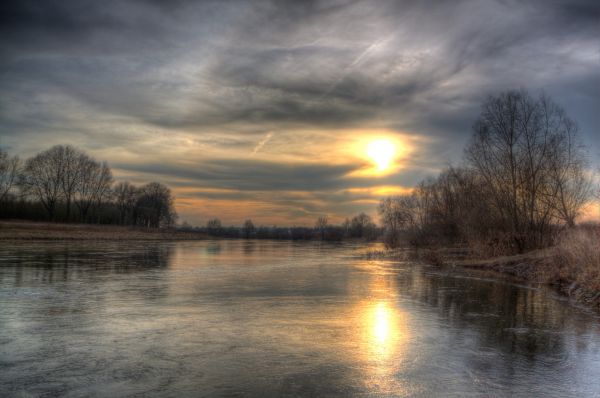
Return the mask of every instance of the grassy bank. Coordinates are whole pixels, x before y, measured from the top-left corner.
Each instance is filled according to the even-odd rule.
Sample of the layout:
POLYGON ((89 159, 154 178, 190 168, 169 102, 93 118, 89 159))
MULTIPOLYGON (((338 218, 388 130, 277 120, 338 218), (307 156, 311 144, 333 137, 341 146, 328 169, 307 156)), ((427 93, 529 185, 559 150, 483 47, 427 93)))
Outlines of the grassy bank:
POLYGON ((46 240, 61 241, 75 240, 79 241, 84 240, 94 241, 103 240, 119 240, 144 241, 167 240, 194 240, 207 238, 206 234, 198 232, 186 231, 180 231, 172 229, 144 228, 123 226, 101 225, 49 223, 18 221, 0 221, 0 241, 46 240))
MULTIPOLYGON (((561 293, 580 303, 590 307, 600 312, 600 227, 580 228, 564 232, 556 239, 556 244, 550 248, 532 251, 523 254, 491 257, 481 255, 478 251, 462 247, 440 247, 423 249, 411 251, 418 259, 433 265, 447 267, 460 267, 495 272, 511 276, 517 280, 532 284, 551 286, 561 293)), ((407 255, 407 250, 389 250, 369 253, 369 258, 405 259, 407 255)))

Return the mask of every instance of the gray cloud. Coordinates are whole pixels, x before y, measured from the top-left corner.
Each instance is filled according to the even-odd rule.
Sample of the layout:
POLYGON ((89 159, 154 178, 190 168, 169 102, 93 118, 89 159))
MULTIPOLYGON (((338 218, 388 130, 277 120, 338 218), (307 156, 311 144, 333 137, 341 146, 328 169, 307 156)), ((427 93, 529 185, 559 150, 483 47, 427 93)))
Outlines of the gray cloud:
POLYGON ((317 164, 283 163, 252 159, 248 160, 236 159, 212 159, 198 162, 192 166, 188 164, 128 163, 112 163, 115 168, 129 172, 136 172, 160 176, 169 180, 184 179, 183 185, 253 191, 303 191, 307 192, 327 190, 331 191, 354 188, 366 188, 387 185, 412 186, 427 175, 422 169, 414 167, 408 167, 398 173, 378 178, 368 177, 348 177, 348 174, 357 169, 357 164, 333 165, 325 163, 317 164))
POLYGON ((335 166, 324 164, 285 164, 256 160, 219 159, 201 162, 193 168, 188 165, 162 165, 151 163, 134 165, 130 164, 114 164, 118 168, 124 170, 163 175, 188 179, 201 186, 207 186, 226 189, 239 189, 271 191, 290 190, 298 190, 307 191, 340 187, 342 177, 354 169, 355 165, 335 166))

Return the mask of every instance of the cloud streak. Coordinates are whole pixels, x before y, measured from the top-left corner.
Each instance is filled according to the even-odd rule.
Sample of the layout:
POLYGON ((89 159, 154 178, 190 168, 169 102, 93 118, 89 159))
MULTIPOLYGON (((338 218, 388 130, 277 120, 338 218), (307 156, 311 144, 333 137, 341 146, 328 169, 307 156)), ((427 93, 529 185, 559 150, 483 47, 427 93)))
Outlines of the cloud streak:
POLYGON ((266 134, 265 137, 260 140, 254 148, 252 152, 252 155, 257 155, 255 154, 259 151, 270 141, 274 134, 271 132, 270 132, 266 134))

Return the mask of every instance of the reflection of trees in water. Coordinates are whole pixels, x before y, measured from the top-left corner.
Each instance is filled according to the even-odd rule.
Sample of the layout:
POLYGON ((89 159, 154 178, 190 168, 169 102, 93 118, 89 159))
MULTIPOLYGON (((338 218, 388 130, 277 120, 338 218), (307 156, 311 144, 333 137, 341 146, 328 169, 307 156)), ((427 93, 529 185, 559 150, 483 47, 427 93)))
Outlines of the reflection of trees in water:
POLYGON ((208 254, 215 255, 219 254, 222 250, 222 246, 220 242, 210 242, 206 247, 206 251, 208 254))
POLYGON ((244 254, 249 255, 255 252, 256 248, 256 243, 255 241, 247 240, 243 242, 243 250, 244 254))
POLYGON ((48 245, 40 244, 33 248, 28 246, 19 246, 0 252, 0 256, 3 260, 3 266, 0 272, 0 278, 15 275, 15 285, 19 286, 34 281, 42 281, 46 283, 65 282, 85 274, 89 278, 100 278, 107 274, 123 274, 139 272, 148 269, 165 268, 169 266, 173 248, 171 244, 144 243, 140 244, 96 243, 94 244, 52 244, 48 245))
POLYGON ((460 342, 475 337, 475 348, 484 349, 491 347, 499 348, 506 354, 507 364, 513 363, 511 359, 518 355, 534 362, 539 354, 548 355, 558 358, 567 350, 564 331, 575 330, 578 334, 585 331, 587 323, 578 321, 571 308, 551 298, 548 291, 523 288, 506 283, 472 278, 448 277, 443 275, 432 273, 421 267, 414 267, 398 274, 397 281, 399 292, 431 307, 450 325, 451 332, 456 334, 460 342))
POLYGON ((140 302, 160 300, 168 295, 168 280, 154 275, 148 272, 167 268, 170 264, 173 248, 172 244, 155 243, 121 244, 95 243, 91 244, 38 245, 34 248, 30 247, 16 247, 10 250, 0 250, 0 257, 4 262, 0 270, 0 284, 4 286, 19 287, 15 291, 19 298, 18 312, 24 320, 33 317, 42 323, 48 322, 49 328, 60 318, 76 324, 85 324, 108 312, 121 309, 113 304, 114 296, 126 302, 140 302), (139 273, 141 278, 121 278, 119 274, 132 274, 139 273))

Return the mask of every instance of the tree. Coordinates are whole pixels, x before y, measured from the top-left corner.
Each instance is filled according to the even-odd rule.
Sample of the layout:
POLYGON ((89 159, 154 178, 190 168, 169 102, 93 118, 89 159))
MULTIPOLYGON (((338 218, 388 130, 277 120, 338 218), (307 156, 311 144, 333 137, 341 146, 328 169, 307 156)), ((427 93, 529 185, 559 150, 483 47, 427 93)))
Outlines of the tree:
POLYGON ((349 226, 350 236, 358 238, 369 237, 373 234, 376 227, 371 218, 371 217, 364 213, 361 213, 352 218, 349 226))
POLYGON ((474 133, 466 150, 467 162, 485 182, 483 196, 491 199, 490 203, 504 224, 503 228, 509 232, 519 251, 542 244, 554 219, 561 219, 571 226, 588 196, 583 170, 584 159, 583 152, 576 149, 575 140, 577 131, 575 123, 567 117, 561 108, 544 95, 534 98, 525 91, 509 91, 488 99, 483 105, 481 114, 474 126, 474 133))
POLYGON ((69 221, 71 212, 71 204, 78 188, 83 182, 84 178, 82 174, 89 160, 86 154, 79 150, 69 145, 56 145, 50 149, 60 161, 56 166, 61 168, 60 174, 61 178, 61 183, 62 195, 65 201, 66 216, 66 220, 69 221))
POLYGON ((384 228, 386 244, 393 247, 399 243, 400 231, 415 227, 417 223, 418 203, 417 196, 414 194, 401 196, 391 197, 382 199, 379 205, 378 210, 384 228))
POLYGON ((20 162, 18 156, 10 157, 6 151, 0 149, 0 203, 2 203, 9 193, 17 181, 18 173, 20 162))
POLYGON ((138 193, 138 188, 126 181, 116 184, 112 191, 113 200, 118 210, 119 216, 119 224, 133 223, 134 219, 134 214, 138 193))
POLYGON ((61 198, 63 194, 63 174, 64 169, 62 164, 63 158, 58 147, 53 147, 34 156, 26 161, 20 179, 19 184, 25 194, 33 197, 38 200, 43 205, 47 212, 50 219, 54 220, 56 207, 57 203, 61 198))
POLYGON ((79 209, 82 221, 86 221, 90 207, 95 204, 98 205, 110 195, 110 189, 113 180, 111 171, 106 162, 99 163, 93 159, 86 156, 81 156, 79 164, 79 181, 75 188, 76 201, 75 202, 79 209))
POLYGON ((137 223, 142 226, 158 228, 171 226, 175 223, 177 216, 174 209, 173 200, 170 189, 164 185, 156 182, 152 182, 145 185, 139 189, 138 197, 136 203, 136 213, 137 223))
MULTIPOLYGON (((568 119, 563 122, 563 133, 553 137, 549 167, 550 188, 545 197, 548 205, 554 210, 557 217, 570 227, 574 226, 576 220, 579 216, 583 207, 593 194, 592 180, 587 171, 589 165, 586 152, 578 137, 576 124, 568 119)), ((561 112, 560 116, 563 117, 561 109, 554 112, 561 112)))
POLYGON ((209 235, 215 236, 220 234, 222 230, 222 226, 221 221, 217 218, 216 218, 208 220, 206 228, 209 235))
POLYGON ((11 217, 37 219, 46 212, 49 219, 56 221, 62 214, 65 222, 73 221, 75 217, 71 217, 71 204, 75 205, 79 211, 78 221, 138 225, 150 227, 167 227, 176 223, 177 215, 174 208, 174 199, 168 186, 153 182, 138 188, 126 182, 119 183, 112 190, 113 180, 111 169, 106 162, 99 162, 82 151, 68 145, 55 145, 49 149, 41 152, 26 160, 21 169, 18 157, 9 157, 7 153, 0 149, 0 187, 1 217, 11 217), (9 195, 14 185, 20 188, 21 197, 18 202, 9 195))
POLYGON ((244 223, 242 230, 243 234, 246 239, 250 238, 254 233, 255 231, 255 227, 251 219, 247 219, 244 223))
POLYGON ((342 224, 342 228, 346 237, 351 236, 351 222, 349 218, 346 218, 342 224))
POLYGON ((315 224, 315 228, 317 231, 319 235, 321 240, 324 240, 327 228, 328 222, 328 217, 325 215, 318 217, 316 222, 315 224))

